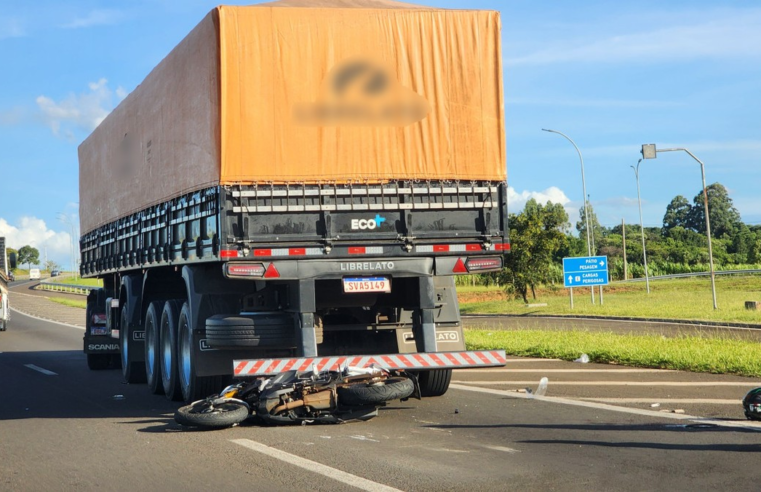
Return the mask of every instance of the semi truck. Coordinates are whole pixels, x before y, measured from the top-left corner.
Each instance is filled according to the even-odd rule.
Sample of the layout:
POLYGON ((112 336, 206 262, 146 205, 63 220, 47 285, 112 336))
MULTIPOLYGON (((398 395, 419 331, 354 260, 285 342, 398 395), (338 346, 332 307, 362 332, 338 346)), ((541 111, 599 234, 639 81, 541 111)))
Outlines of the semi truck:
POLYGON ((80 180, 81 276, 102 279, 104 286, 88 295, 84 349, 91 370, 120 365, 126 383, 146 383, 151 391, 173 400, 193 401, 219 391, 231 378, 255 377, 291 369, 326 368, 349 363, 373 363, 415 371, 423 397, 445 394, 454 368, 504 364, 504 352, 466 351, 454 277, 500 270, 510 247, 507 224, 507 194, 499 12, 437 9, 386 0, 283 0, 254 6, 221 6, 211 10, 79 146, 80 180))
POLYGON ((10 306, 10 302, 8 294, 8 283, 11 277, 12 270, 16 268, 16 257, 15 253, 7 254, 6 249, 5 237, 0 237, 0 331, 6 331, 9 322, 11 317, 10 306))

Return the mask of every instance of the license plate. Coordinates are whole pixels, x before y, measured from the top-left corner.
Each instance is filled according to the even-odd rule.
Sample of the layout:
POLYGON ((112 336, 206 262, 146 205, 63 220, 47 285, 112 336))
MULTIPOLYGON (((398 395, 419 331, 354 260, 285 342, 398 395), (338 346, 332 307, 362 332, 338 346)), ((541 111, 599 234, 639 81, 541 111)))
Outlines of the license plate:
POLYGON ((103 327, 91 327, 91 335, 105 335, 109 334, 109 330, 107 328, 103 327))
POLYGON ((391 284, 389 278, 381 277, 371 277, 369 278, 344 278, 343 283, 344 293, 351 293, 382 292, 387 293, 391 292, 391 284))

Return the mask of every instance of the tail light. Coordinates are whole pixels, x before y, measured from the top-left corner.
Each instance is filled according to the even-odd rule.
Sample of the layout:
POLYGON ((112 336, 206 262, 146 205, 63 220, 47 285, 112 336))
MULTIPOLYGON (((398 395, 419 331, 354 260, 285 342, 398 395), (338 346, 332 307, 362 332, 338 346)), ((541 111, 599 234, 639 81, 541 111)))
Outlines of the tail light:
POLYGON ((226 274, 231 277, 261 277, 265 276, 265 268, 263 264, 257 263, 229 263, 225 264, 226 274))
POLYGON ((484 258, 468 258, 465 264, 469 272, 487 271, 498 270, 503 266, 501 257, 488 257, 484 258))

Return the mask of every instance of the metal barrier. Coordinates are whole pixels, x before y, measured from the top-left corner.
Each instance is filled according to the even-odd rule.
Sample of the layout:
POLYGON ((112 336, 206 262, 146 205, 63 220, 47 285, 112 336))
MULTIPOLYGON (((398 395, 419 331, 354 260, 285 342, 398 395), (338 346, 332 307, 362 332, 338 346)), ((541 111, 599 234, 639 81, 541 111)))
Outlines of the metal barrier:
POLYGON ((96 286, 88 286, 53 282, 49 279, 43 279, 37 288, 39 289, 57 292, 64 292, 85 295, 89 294, 90 291, 94 289, 101 288, 96 286))

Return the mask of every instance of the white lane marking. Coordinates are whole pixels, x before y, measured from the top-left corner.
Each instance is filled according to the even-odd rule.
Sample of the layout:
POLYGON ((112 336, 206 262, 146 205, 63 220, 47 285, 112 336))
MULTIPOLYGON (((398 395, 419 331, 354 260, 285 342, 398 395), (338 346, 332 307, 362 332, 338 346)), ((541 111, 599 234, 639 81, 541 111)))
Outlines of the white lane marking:
POLYGON ((401 492, 400 490, 386 485, 371 481, 361 477, 291 454, 248 439, 233 439, 231 442, 304 469, 360 489, 371 492, 401 492))
POLYGON ((86 328, 65 323, 64 323, 49 319, 36 316, 19 310, 15 308, 11 308, 11 311, 13 311, 20 315, 35 319, 46 322, 68 327, 73 328, 84 331, 86 328))
POLYGON ((511 448, 501 446, 497 446, 483 445, 483 447, 492 450, 504 452, 511 454, 520 453, 521 451, 511 448))
POLYGON ((675 404, 697 404, 736 405, 741 404, 742 399, 702 399, 688 398, 684 399, 676 398, 664 398, 660 399, 656 398, 604 398, 584 397, 577 400, 594 401, 605 403, 652 403, 675 404))
MULTIPOLYGON (((720 386, 733 387, 747 387, 751 388, 758 387, 758 382, 683 382, 637 381, 558 381, 550 381, 550 385, 573 386, 660 386, 687 387, 720 386)), ((477 381, 451 380, 455 383, 466 384, 495 385, 509 386, 514 385, 527 385, 536 384, 538 381, 477 381)))
POLYGON ((635 368, 624 368, 620 369, 610 368, 605 368, 601 369, 597 368, 581 369, 577 368, 569 369, 515 369, 507 368, 493 369, 477 368, 469 369, 457 369, 456 374, 460 375, 470 373, 535 373, 539 372, 546 373, 595 373, 599 372, 612 373, 663 373, 676 372, 659 369, 635 368))
POLYGON ((37 366, 33 364, 25 364, 25 367, 36 371, 49 376, 54 376, 59 375, 56 373, 48 370, 37 366))
POLYGON ((557 397, 551 397, 545 396, 541 397, 509 391, 467 386, 456 384, 451 384, 449 388, 459 390, 501 396, 518 399, 533 399, 537 401, 543 401, 574 406, 652 417, 679 420, 693 421, 699 423, 705 423, 715 425, 720 427, 741 428, 753 430, 761 432, 761 423, 746 421, 729 421, 709 419, 686 414, 674 414, 657 411, 617 406, 607 404, 588 401, 583 401, 557 397))

